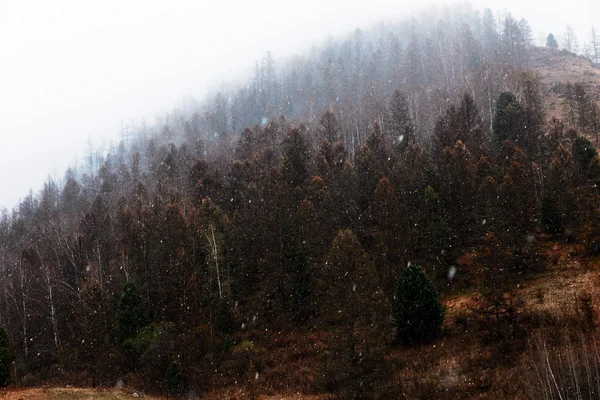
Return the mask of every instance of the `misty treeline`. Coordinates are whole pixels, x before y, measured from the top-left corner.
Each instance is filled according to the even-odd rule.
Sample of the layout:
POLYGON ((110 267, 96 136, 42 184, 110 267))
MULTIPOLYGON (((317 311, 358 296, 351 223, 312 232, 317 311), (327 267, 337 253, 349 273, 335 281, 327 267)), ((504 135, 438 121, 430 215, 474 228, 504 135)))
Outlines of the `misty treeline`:
POLYGON ((590 29, 588 38, 583 43, 581 47, 578 38, 571 26, 567 25, 567 26, 562 36, 562 40, 560 44, 553 33, 549 33, 546 39, 545 46, 551 48, 556 49, 560 48, 571 53, 582 55, 596 65, 600 64, 600 35, 598 31, 594 26, 590 29))
MULTIPOLYGON (((499 286, 502 273, 536 267, 540 260, 531 248, 536 233, 565 234, 597 252, 598 234, 591 226, 600 219, 598 194, 592 189, 600 175, 600 161, 592 145, 557 119, 546 119, 543 90, 535 75, 522 70, 531 41, 528 25, 509 16, 498 22, 488 10, 481 14, 465 10, 354 33, 346 41, 332 41, 277 70, 269 54, 258 66, 248 86, 220 93, 191 115, 176 110, 154 126, 137 128, 132 136, 106 154, 90 152, 86 167, 69 170, 60 184, 49 180, 36 195, 30 194, 11 212, 4 212, 0 221, 0 321, 16 345, 17 360, 14 372, 17 383, 34 384, 41 379, 108 384, 123 378, 156 390, 206 390, 247 381, 254 391, 254 370, 266 374, 276 361, 269 359, 269 345, 282 333, 327 331, 326 351, 309 391, 354 390, 358 397, 374 392, 372 384, 387 377, 383 352, 394 336, 393 301, 399 277, 409 263, 421 265, 442 292, 447 286, 448 269, 459 267, 456 277, 476 285, 499 286)), ((287 384, 275 375, 270 384, 276 388, 287 384)), ((580 109, 574 106, 575 118, 581 118, 580 109)), ((483 290, 492 303, 493 293, 483 290)))

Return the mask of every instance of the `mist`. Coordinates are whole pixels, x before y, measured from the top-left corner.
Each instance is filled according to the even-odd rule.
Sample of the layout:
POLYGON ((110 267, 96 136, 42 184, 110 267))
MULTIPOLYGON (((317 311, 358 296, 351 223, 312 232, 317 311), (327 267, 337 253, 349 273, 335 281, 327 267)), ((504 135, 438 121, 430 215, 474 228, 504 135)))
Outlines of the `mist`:
MULTIPOLYGON (((292 5, 275 1, 244 2, 231 0, 214 3, 187 1, 143 1, 90 3, 67 0, 53 2, 31 1, 4 1, 0 3, 0 130, 3 140, 0 148, 1 184, 0 205, 11 209, 30 190, 37 191, 49 175, 59 181, 67 167, 82 160, 89 142, 95 146, 118 142, 121 123, 145 121, 152 125, 155 118, 181 105, 184 99, 199 98, 225 81, 243 81, 266 51, 272 51, 278 64, 293 54, 301 54, 332 36, 337 37, 382 21, 393 21, 413 14, 420 9, 434 7, 436 3, 386 1, 382 0, 367 1, 326 2, 313 0, 292 5)), ((552 31, 559 39, 567 24, 574 28, 582 45, 593 23, 591 16, 600 14, 600 6, 589 0, 534 6, 524 1, 472 1, 475 8, 489 7, 500 13, 507 8, 517 18, 528 18, 536 39, 552 31)))

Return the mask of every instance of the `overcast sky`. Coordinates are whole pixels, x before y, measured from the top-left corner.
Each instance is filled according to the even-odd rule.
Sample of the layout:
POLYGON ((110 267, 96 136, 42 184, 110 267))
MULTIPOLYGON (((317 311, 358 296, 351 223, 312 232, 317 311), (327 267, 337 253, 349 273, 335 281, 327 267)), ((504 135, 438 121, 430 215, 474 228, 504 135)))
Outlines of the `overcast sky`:
MULTIPOLYGON (((302 52, 332 36, 336 37, 352 31, 357 27, 368 28, 375 22, 390 20, 427 5, 427 1, 383 0, 306 0, 293 2, 278 0, 223 0, 211 1, 105 0, 101 1, 69 0, 0 0, 0 205, 11 209, 32 187, 35 193, 49 175, 61 178, 67 166, 82 157, 89 137, 95 145, 117 139, 121 120, 150 120, 178 106, 185 97, 201 98, 207 89, 224 80, 241 79, 267 50, 271 50, 277 60, 302 52)), ((529 21, 537 38, 552 31, 559 36, 570 23, 583 43, 593 23, 600 29, 600 2, 596 0, 547 1, 543 2, 520 0, 496 1, 470 1, 476 7, 489 7, 497 11, 507 9, 517 18, 524 17, 529 21)))

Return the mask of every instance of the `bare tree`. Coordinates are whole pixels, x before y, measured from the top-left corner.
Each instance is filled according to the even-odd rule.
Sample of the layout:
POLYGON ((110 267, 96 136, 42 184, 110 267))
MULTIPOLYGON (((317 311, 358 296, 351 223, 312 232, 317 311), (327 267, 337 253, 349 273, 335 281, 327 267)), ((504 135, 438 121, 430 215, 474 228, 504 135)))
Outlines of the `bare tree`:
POLYGON ((573 29, 568 25, 565 31, 563 39, 563 47, 568 51, 573 53, 577 53, 579 48, 578 40, 576 35, 573 29))
POLYGON ((597 65, 600 61, 600 36, 596 30, 595 27, 592 27, 591 32, 590 42, 592 61, 597 65))

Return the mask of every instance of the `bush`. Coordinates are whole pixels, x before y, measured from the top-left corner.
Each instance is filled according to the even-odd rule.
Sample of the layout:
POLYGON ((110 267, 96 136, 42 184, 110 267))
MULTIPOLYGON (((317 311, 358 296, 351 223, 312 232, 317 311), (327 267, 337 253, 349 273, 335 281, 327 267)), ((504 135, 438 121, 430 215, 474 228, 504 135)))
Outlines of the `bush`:
POLYGON ((7 333, 4 328, 0 327, 0 386, 4 387, 8 386, 11 382, 11 375, 10 373, 12 361, 14 360, 14 351, 12 343, 7 333))
POLYGON ((142 382, 153 389, 166 389, 174 390, 178 371, 177 366, 172 364, 178 360, 181 353, 177 352, 176 343, 179 336, 177 328, 174 323, 166 322, 153 323, 144 328, 135 336, 127 340, 124 344, 132 349, 139 358, 139 366, 138 375, 142 382))
POLYGON ((439 333, 444 319, 445 310, 439 299, 438 293, 432 282, 420 266, 410 264, 403 270, 398 282, 396 293, 393 299, 393 314, 397 328, 396 337, 404 343, 421 342, 431 339, 439 333))

